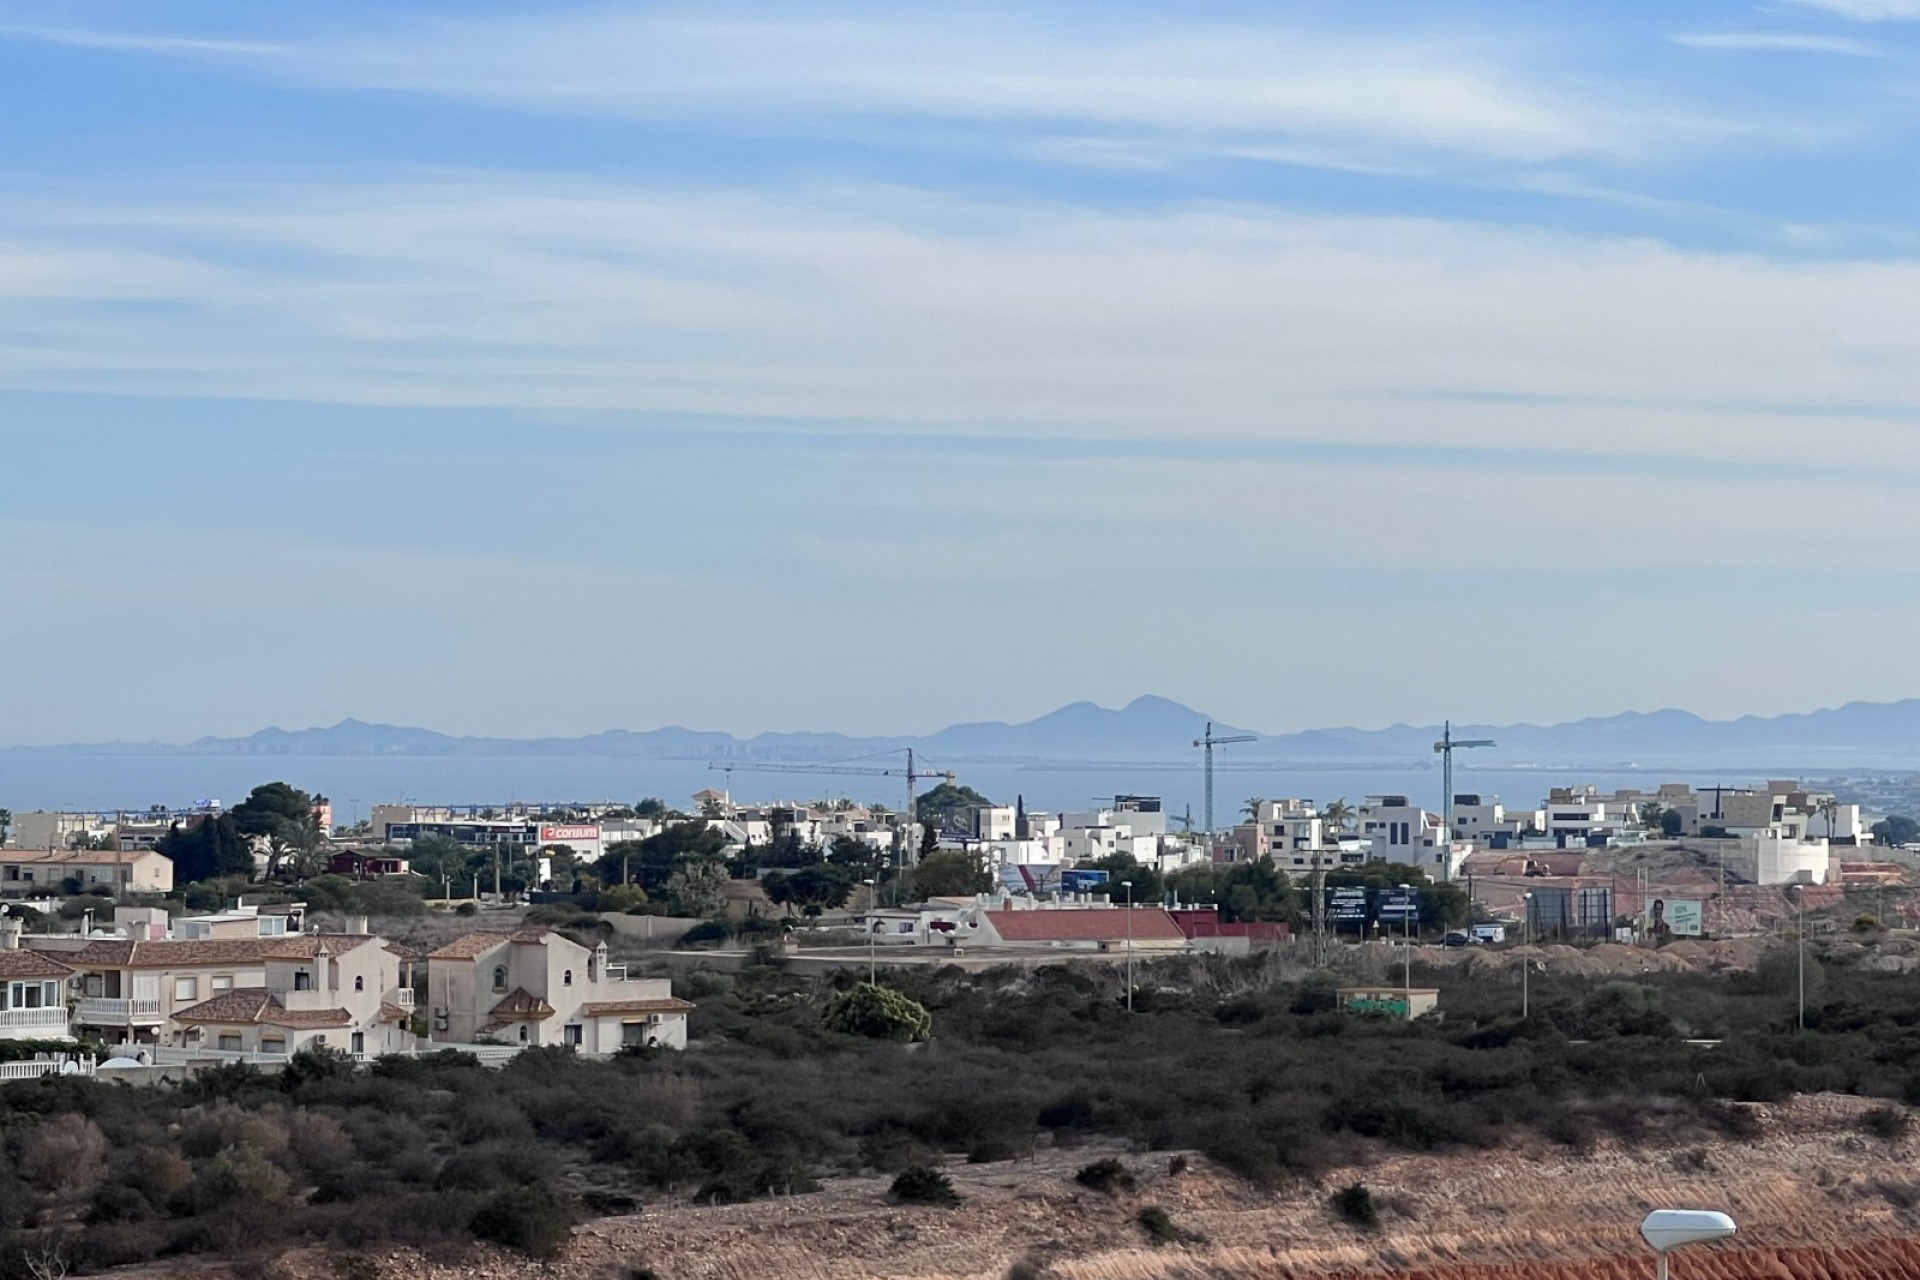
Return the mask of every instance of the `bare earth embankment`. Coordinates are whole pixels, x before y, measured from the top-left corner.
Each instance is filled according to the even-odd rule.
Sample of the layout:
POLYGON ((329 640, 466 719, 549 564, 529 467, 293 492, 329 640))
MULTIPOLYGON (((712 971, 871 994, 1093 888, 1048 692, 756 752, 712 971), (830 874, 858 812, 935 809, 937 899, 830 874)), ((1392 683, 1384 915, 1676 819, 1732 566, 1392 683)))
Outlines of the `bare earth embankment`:
MULTIPOLYGON (((1026 1275, 1088 1280, 1396 1275, 1471 1280, 1524 1276, 1588 1280, 1645 1279, 1653 1266, 1634 1229, 1649 1208, 1722 1207, 1742 1224, 1738 1244, 1692 1249, 1676 1259, 1675 1280, 1833 1280, 1854 1276, 1920 1276, 1920 1173, 1911 1166, 1918 1143, 1868 1137, 1858 1120, 1874 1103, 1854 1098, 1813 1097, 1756 1109, 1759 1136, 1627 1149, 1607 1144, 1581 1154, 1533 1141, 1521 1148, 1448 1156, 1382 1155, 1289 1190, 1264 1194, 1188 1155, 1188 1171, 1170 1174, 1170 1153, 1120 1155, 1140 1178, 1136 1192, 1112 1197, 1077 1185, 1074 1171, 1114 1148, 1042 1151, 1033 1161, 948 1168, 964 1202, 952 1209, 889 1206, 886 1179, 837 1179, 818 1194, 726 1207, 664 1206, 583 1226, 562 1258, 542 1265, 494 1254, 440 1263, 408 1253, 373 1253, 380 1274, 438 1280, 544 1275, 566 1280, 621 1280, 651 1272, 662 1280, 862 1280, 877 1277, 1001 1280, 1023 1262, 1026 1275), (1329 1207, 1333 1191, 1362 1180, 1384 1207, 1377 1230, 1350 1226, 1329 1207), (1161 1206, 1193 1240, 1154 1248, 1136 1220, 1145 1206, 1161 1206)), ((283 1259, 274 1271, 292 1280, 342 1275, 337 1259, 307 1252, 283 1259)))

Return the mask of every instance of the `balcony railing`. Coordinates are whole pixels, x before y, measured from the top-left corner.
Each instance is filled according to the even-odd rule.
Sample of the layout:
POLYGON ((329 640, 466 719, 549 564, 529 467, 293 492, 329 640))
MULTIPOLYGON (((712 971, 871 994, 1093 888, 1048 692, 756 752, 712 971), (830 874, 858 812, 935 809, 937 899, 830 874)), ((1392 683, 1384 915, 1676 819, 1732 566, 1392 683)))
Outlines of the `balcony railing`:
POLYGON ((394 1003, 403 1008, 413 1008, 415 1003, 415 990, 410 987, 403 987, 397 989, 394 1003))
POLYGON ((137 1023, 157 1023, 161 1021, 161 1002, 158 998, 138 999, 120 999, 89 997, 79 1001, 77 1020, 93 1025, 129 1025, 137 1023))
POLYGON ((0 1011, 0 1032, 38 1030, 66 1030, 69 1021, 67 1010, 63 1007, 52 1007, 16 1009, 0 1011))

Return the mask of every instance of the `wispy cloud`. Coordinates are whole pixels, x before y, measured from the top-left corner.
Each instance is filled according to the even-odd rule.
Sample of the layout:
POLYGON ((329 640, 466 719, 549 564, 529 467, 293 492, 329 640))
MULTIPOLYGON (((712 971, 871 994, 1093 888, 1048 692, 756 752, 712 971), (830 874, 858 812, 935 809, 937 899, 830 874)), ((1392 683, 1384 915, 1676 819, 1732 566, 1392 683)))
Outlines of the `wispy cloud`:
POLYGON ((1868 58, 1889 57, 1888 51, 1868 41, 1850 37, 1803 33, 1720 32, 1716 33, 1686 33, 1670 35, 1668 40, 1678 45, 1706 50, 1734 52, 1776 52, 1809 53, 1868 58))
POLYGON ((287 45, 276 43, 191 36, 151 35, 100 30, 36 27, 0 26, 0 40, 28 41, 102 50, 167 56, 198 55, 243 57, 282 56, 290 51, 287 45))
POLYGON ((1050 22, 1019 11, 899 5, 847 9, 835 17, 796 15, 789 6, 737 3, 708 8, 675 5, 426 20, 385 19, 377 34, 361 30, 281 41, 53 31, 42 38, 227 63, 254 74, 330 90, 408 93, 507 105, 526 111, 676 121, 781 133, 900 130, 923 146, 930 122, 1020 133, 1022 146, 1052 137, 1101 163, 1145 149, 1191 155, 1281 155, 1291 163, 1402 167, 1417 161, 1527 165, 1577 158, 1620 157, 1686 144, 1717 145, 1733 134, 1765 135, 1766 123, 1691 109, 1670 95, 1631 97, 1604 75, 1569 74, 1576 53, 1494 24, 1470 36, 1455 29, 1325 30, 1282 19, 1233 26, 1192 12, 1117 11, 1101 24, 1050 22))
POLYGON ((1861 22, 1906 21, 1920 20, 1920 0, 1786 0, 1790 3, 1819 10, 1843 18, 1861 22))

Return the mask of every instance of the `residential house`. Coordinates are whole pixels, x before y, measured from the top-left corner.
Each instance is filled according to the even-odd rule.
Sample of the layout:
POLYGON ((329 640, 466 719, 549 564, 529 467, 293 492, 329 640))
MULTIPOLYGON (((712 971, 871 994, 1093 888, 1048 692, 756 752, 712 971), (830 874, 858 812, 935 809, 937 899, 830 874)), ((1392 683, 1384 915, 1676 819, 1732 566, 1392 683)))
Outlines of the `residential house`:
MULTIPOLYGON (((73 1026, 113 1039, 134 1042, 181 1042, 175 1016, 217 996, 255 989, 296 991, 349 989, 363 996, 369 984, 379 984, 374 996, 402 1008, 411 1006, 411 983, 400 980, 399 957, 384 940, 364 934, 311 934, 274 937, 193 939, 100 939, 68 951, 64 939, 33 940, 34 948, 75 970, 80 993, 73 1026), (380 955, 346 959, 364 948, 380 955)), ((291 1052, 296 1037, 284 1037, 291 1052)), ((354 1029, 367 1030, 364 1019, 354 1029)))
POLYGON ((1127 951, 1158 952, 1188 949, 1187 937, 1173 917, 1163 908, 1096 907, 1092 908, 979 909, 966 913, 957 921, 949 936, 955 944, 967 947, 1040 947, 1109 952, 1127 951))
POLYGON ((329 873, 359 880, 388 876, 402 876, 410 873, 410 860, 389 848, 350 848, 338 850, 331 855, 328 862, 329 873))
POLYGON ((315 1046, 344 1050, 360 1057, 410 1049, 416 1042, 411 1030, 413 995, 406 957, 381 939, 362 934, 312 936, 289 940, 304 944, 264 955, 263 976, 257 985, 234 987, 169 1014, 167 1041, 177 1046, 226 1052, 291 1053, 315 1046))
POLYGON ((83 890, 117 896, 128 894, 163 894, 173 890, 173 861, 152 850, 88 849, 0 849, 0 894, 39 893, 57 889, 65 880, 78 880, 83 890))
POLYGON ((70 1039, 67 987, 73 972, 68 966, 32 951, 18 949, 18 922, 0 921, 0 950, 0 1039, 44 1039, 61 1040, 70 1039))
POLYGON ((628 1046, 651 1045, 683 1049, 687 1041, 687 1014, 694 1006, 672 996, 670 980, 629 979, 623 965, 609 964, 605 944, 588 948, 557 933, 532 929, 515 932, 478 932, 466 934, 430 953, 427 958, 432 1040, 472 1044, 486 1038, 527 1046, 561 1045, 596 1054, 609 1054, 628 1046))

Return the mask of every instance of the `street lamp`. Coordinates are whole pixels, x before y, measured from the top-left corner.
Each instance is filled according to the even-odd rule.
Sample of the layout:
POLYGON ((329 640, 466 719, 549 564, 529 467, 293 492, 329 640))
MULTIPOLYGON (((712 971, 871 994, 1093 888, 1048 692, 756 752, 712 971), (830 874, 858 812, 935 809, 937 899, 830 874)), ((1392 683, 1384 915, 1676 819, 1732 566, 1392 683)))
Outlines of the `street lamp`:
POLYGON ((1411 996, 1411 915, 1409 908, 1412 901, 1410 885, 1404 883, 1400 885, 1405 958, 1403 964, 1403 974, 1406 1004, 1406 1017, 1410 1022, 1413 1017, 1413 1004, 1411 996))
POLYGON ((1530 999, 1530 958, 1523 952, 1531 947, 1531 913, 1530 906, 1533 895, 1531 891, 1523 893, 1523 947, 1522 966, 1523 988, 1523 1021, 1529 1017, 1530 999))
POLYGON ((877 986, 876 926, 874 915, 877 904, 876 880, 871 877, 862 881, 869 889, 867 928, 869 939, 870 985, 877 986))
POLYGON ((1793 886, 1796 905, 1796 929, 1798 937, 1798 1030, 1805 1031, 1806 982, 1806 933, 1804 921, 1804 883, 1797 883, 1793 886))
POLYGON ((1126 894, 1125 904, 1126 944, 1125 974, 1126 978, 1126 1011, 1131 1014, 1134 1006, 1133 975, 1133 953, 1131 915, 1132 907, 1132 885, 1130 879, 1122 883, 1126 894))
POLYGON ((1736 1224, 1727 1214, 1715 1211, 1683 1210, 1656 1210, 1648 1214, 1640 1229, 1644 1239, 1655 1250, 1658 1261, 1658 1280, 1668 1280, 1668 1253, 1674 1249, 1688 1245, 1727 1238, 1736 1232, 1736 1224))

